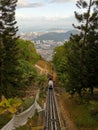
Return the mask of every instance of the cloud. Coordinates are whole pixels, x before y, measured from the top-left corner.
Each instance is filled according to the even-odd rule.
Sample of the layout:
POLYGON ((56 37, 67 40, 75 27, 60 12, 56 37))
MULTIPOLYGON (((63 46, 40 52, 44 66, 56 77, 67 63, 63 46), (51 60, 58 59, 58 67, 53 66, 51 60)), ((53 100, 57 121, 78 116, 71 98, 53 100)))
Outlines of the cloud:
POLYGON ((74 2, 78 0, 51 0, 50 3, 63 3, 70 2, 74 2))
POLYGON ((44 4, 40 2, 38 3, 33 3, 29 2, 26 0, 18 0, 17 7, 18 8, 35 8, 44 6, 44 4))
POLYGON ((36 22, 41 24, 42 23, 46 22, 50 22, 50 23, 58 21, 64 21, 62 20, 66 21, 65 20, 70 18, 71 17, 73 16, 68 16, 70 17, 62 15, 48 16, 43 15, 45 16, 35 16, 29 15, 31 16, 27 15, 29 16, 20 14, 17 15, 16 16, 17 20, 23 22, 23 21, 28 22, 35 23, 33 22, 37 23, 36 22), (39 22, 41 21, 41 23, 39 22))
MULTIPOLYGON (((77 2, 77 0, 49 0, 50 2, 48 3, 62 3, 73 2, 77 2)), ((88 2, 89 2, 89 0, 85 0, 88 2)))
POLYGON ((20 15, 17 16, 17 22, 18 22, 17 24, 19 28, 19 32, 25 32, 23 33, 27 32, 31 32, 42 31, 48 30, 50 28, 70 28, 68 29, 72 28, 70 29, 74 28, 72 26, 73 22, 76 26, 76 22, 74 16, 64 17, 66 16, 57 15, 59 16, 53 16, 55 17, 51 16, 52 17, 48 16, 39 16, 41 17, 31 15, 30 17, 28 14, 28 16, 20 14, 20 15))
POLYGON ((35 17, 24 16, 24 17, 20 15, 20 16, 17 17, 19 28, 19 29, 22 28, 22 29, 26 27, 27 27, 29 31, 30 28, 34 29, 32 28, 38 28, 39 26, 44 28, 47 27, 51 27, 49 28, 54 27, 72 27, 72 23, 76 23, 74 17, 75 16, 65 17, 61 16, 49 17, 45 16, 35 17))

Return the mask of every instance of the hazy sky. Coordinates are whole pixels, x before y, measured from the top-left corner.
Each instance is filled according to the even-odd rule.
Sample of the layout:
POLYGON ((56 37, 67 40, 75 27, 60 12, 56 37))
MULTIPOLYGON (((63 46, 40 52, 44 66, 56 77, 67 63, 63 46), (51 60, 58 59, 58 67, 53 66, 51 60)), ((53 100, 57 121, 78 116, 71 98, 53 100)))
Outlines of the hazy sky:
POLYGON ((18 3, 16 13, 16 19, 18 22, 19 30, 22 31, 40 31, 41 29, 56 28, 72 28, 73 30, 72 23, 76 22, 74 15, 74 11, 76 11, 77 10, 76 3, 77 0, 18 0, 18 3))

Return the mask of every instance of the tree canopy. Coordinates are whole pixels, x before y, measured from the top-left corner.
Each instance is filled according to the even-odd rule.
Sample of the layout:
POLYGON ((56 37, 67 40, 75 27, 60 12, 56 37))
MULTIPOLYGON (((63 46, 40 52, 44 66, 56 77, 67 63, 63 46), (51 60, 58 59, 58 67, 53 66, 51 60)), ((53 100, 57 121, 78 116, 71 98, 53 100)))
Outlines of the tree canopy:
POLYGON ((75 11, 75 17, 77 20, 79 24, 80 25, 74 25, 73 23, 74 28, 78 29, 80 32, 80 33, 75 35, 71 35, 71 36, 68 42, 65 42, 64 46, 60 47, 57 47, 54 51, 53 61, 56 67, 58 75, 58 79, 59 78, 62 85, 63 86, 67 89, 65 90, 72 94, 78 93, 80 97, 81 95, 82 97, 82 92, 88 89, 90 90, 91 94, 93 94, 93 89, 98 86, 98 43, 98 2, 96 1, 90 0, 87 4, 87 2, 83 0, 79 0, 76 4, 79 9, 82 10, 86 10, 84 11, 80 11, 82 12, 81 14, 75 11), (56 54, 55 51, 55 50, 57 50, 56 54), (62 47, 62 52, 61 50, 62 47))

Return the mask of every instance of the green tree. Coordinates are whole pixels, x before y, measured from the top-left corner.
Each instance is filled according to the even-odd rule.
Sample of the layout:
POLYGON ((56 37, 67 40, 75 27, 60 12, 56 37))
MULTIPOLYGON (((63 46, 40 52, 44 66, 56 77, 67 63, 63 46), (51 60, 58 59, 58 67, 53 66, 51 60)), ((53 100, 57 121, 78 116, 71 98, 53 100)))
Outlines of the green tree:
POLYGON ((0 19, 1 17, 0 24, 1 28, 0 29, 1 29, 0 33, 0 37, 2 45, 0 49, 2 49, 3 60, 0 60, 1 67, 2 69, 1 74, 1 78, 0 76, 1 80, 0 85, 1 94, 4 94, 6 96, 11 96, 11 91, 10 93, 9 95, 9 91, 13 90, 11 89, 14 87, 19 86, 19 72, 17 71, 18 61, 18 52, 16 40, 17 39, 16 34, 17 30, 18 32, 18 27, 14 26, 16 25, 15 15, 15 12, 17 0, 1 0, 0 3, 0 19))
POLYGON ((37 72, 35 68, 34 69, 34 64, 40 59, 39 55, 37 53, 33 43, 30 41, 25 40, 21 39, 18 39, 17 42, 19 50, 18 53, 19 51, 19 64, 18 69, 21 74, 20 81, 23 87, 26 88, 26 86, 28 86, 32 84, 32 82, 34 83, 37 76, 37 72))
POLYGON ((15 40, 16 36, 15 37, 17 30, 18 32, 18 27, 14 25, 17 23, 15 19, 15 13, 17 0, 8 0, 4 1, 6 0, 2 0, 0 1, 0 5, 1 19, 1 27, 2 25, 1 31, 1 35, 5 37, 9 37, 15 40))
POLYGON ((0 39, 0 96, 2 94, 3 88, 2 82, 4 77, 3 76, 3 70, 4 72, 3 68, 4 69, 3 65, 4 55, 4 48, 1 37, 0 39))
POLYGON ((81 52, 80 45, 79 47, 77 40, 78 42, 78 38, 79 40, 80 38, 78 35, 77 38, 76 42, 75 40, 73 41, 69 40, 71 41, 65 42, 65 44, 61 47, 57 47, 57 51, 54 56, 53 60, 57 71, 58 77, 60 84, 61 85, 66 89, 66 91, 70 93, 70 94, 74 94, 75 92, 79 94, 80 97, 81 95, 81 90, 82 88, 81 83, 81 79, 80 75, 81 73, 80 54, 80 50, 81 52), (62 47, 62 51, 60 51, 61 49, 62 47), (58 61, 59 59, 59 63, 58 61))
POLYGON ((17 42, 19 50, 20 59, 23 59, 33 64, 35 64, 40 58, 41 57, 37 54, 34 44, 32 42, 28 40, 18 39, 17 42))
MULTIPOLYGON (((66 76, 66 63, 67 65, 66 61, 67 63, 66 56, 67 50, 63 47, 65 46, 59 46, 55 48, 54 51, 53 57, 53 61, 56 71, 58 79, 60 85, 64 87, 65 86, 66 78, 67 74, 66 76)), ((67 46, 67 41, 66 44, 67 46)))
POLYGON ((63 46, 59 46, 55 48, 53 54, 53 61, 55 65, 57 70, 60 69, 58 68, 61 61, 61 59, 64 55, 65 51, 64 53, 64 47, 63 46))
MULTIPOLYGON (((98 70, 98 52, 98 39, 97 41, 98 34, 98 30, 97 32, 98 26, 98 1, 94 0, 89 0, 89 3, 83 0, 78 0, 76 6, 81 9, 85 9, 85 11, 81 14, 75 12, 75 16, 78 21, 79 21, 80 25, 77 26, 73 25, 76 28, 80 30, 80 37, 81 37, 79 41, 80 41, 81 47, 80 59, 81 63, 81 82, 83 85, 81 86, 85 86, 83 82, 84 78, 85 78, 87 82, 86 83, 87 87, 89 87, 91 91, 91 94, 93 94, 93 89, 98 86, 98 80, 97 82, 98 76, 97 74, 98 70), (86 70, 86 71, 83 69, 84 67, 86 70)), ((75 37, 74 38, 75 40, 75 37)))
POLYGON ((69 93, 74 94, 75 92, 79 94, 79 96, 82 96, 82 91, 86 90, 86 88, 88 88, 90 89, 92 94, 93 94, 93 89, 94 87, 98 87, 98 74, 97 76, 98 70, 98 39, 97 41, 98 33, 98 29, 97 31, 98 25, 98 2, 90 0, 88 4, 85 0, 78 0, 76 6, 77 4, 78 8, 82 9, 82 14, 75 12, 75 16, 79 23, 79 25, 75 26, 73 23, 73 26, 77 29, 79 29, 80 33, 81 34, 71 35, 71 36, 69 41, 64 44, 66 45, 62 46, 62 47, 64 51, 61 52, 58 46, 57 51, 54 56, 53 60, 59 74, 58 75, 63 86, 65 86, 66 89, 69 93))

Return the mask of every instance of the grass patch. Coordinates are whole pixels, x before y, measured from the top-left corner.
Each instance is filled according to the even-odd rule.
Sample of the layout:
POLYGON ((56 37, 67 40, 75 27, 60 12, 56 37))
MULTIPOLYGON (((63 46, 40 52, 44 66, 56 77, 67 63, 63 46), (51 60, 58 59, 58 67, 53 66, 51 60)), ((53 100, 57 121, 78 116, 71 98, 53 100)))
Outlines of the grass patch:
POLYGON ((64 93, 63 97, 67 108, 69 112, 71 117, 78 128, 78 130, 87 130, 85 129, 90 130, 97 130, 98 128, 98 105, 97 101, 93 101, 88 103, 85 102, 84 104, 84 102, 80 104, 77 103, 77 98, 79 97, 76 97, 72 99, 71 100, 67 94, 65 95, 64 93))
POLYGON ((89 112, 88 106, 87 106, 79 105, 81 106, 76 106, 76 108, 74 108, 74 110, 72 114, 73 114, 72 117, 74 120, 76 124, 79 128, 84 127, 86 128, 93 127, 95 126, 97 122, 92 118, 89 112))
POLYGON ((44 60, 39 60, 36 64, 41 67, 46 69, 50 72, 52 72, 52 70, 51 63, 44 60))
POLYGON ((43 107, 44 100, 46 99, 46 92, 40 92, 38 101, 36 101, 40 104, 39 105, 43 107))
POLYGON ((22 126, 18 128, 15 129, 17 130, 30 130, 29 126, 25 126, 27 125, 23 126, 22 126))

